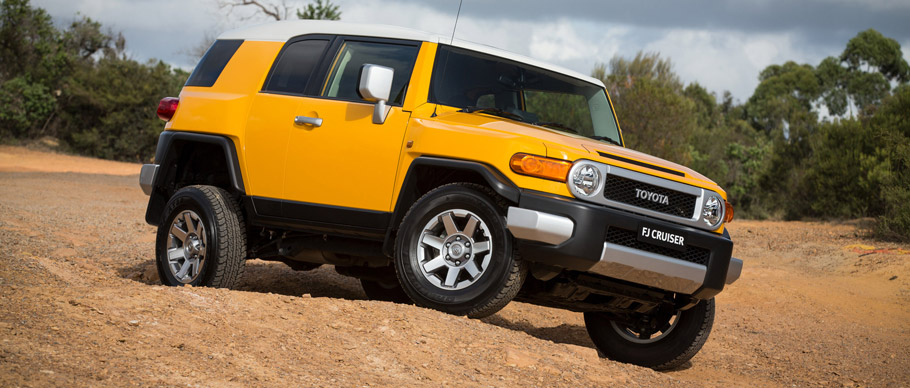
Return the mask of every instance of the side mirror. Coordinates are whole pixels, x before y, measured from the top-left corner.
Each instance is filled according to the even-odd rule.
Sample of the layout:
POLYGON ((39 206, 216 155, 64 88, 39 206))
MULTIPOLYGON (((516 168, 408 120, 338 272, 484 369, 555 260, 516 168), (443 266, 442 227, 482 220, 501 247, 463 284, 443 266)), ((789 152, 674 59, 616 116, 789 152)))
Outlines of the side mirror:
POLYGON ((363 99, 371 102, 375 102, 373 117, 373 124, 384 124, 390 108, 386 105, 390 95, 394 71, 392 68, 373 64, 365 64, 362 66, 359 87, 359 92, 363 99))

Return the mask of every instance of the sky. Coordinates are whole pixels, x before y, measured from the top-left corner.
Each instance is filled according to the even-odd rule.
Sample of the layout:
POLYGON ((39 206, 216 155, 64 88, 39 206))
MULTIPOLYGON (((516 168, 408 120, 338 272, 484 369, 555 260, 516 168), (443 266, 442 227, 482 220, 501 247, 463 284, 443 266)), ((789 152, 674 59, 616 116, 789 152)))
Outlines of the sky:
MULTIPOLYGON (((759 72, 767 66, 792 61, 816 65, 827 56, 838 56, 851 38, 861 31, 872 27, 901 44, 904 58, 910 61, 910 0, 662 0, 644 1, 570 0, 463 0, 455 34, 458 39, 485 44, 556 64, 588 75, 597 63, 606 63, 616 55, 631 58, 639 51, 656 52, 672 61, 676 72, 685 83, 697 82, 719 96, 727 90, 739 101, 747 100, 757 85, 759 72)), ((32 4, 46 9, 61 27, 84 15, 125 36, 129 55, 137 60, 160 59, 172 65, 190 70, 195 64, 195 58, 188 53, 219 33, 237 27, 268 22, 267 18, 250 14, 251 7, 237 8, 231 13, 218 7, 217 0, 32 0, 32 4)), ((452 32, 459 0, 331 0, 341 9, 343 21, 395 25, 450 36, 452 32)), ((297 8, 309 2, 286 0, 287 5, 297 8)))

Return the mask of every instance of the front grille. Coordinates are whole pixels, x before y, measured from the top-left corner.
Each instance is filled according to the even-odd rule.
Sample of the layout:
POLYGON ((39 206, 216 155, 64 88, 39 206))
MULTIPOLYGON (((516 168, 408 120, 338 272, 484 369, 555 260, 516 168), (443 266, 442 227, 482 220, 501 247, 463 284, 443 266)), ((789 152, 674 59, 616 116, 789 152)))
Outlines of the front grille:
POLYGON ((607 175, 605 181, 604 196, 606 199, 624 203, 630 205, 671 215, 690 219, 693 215, 697 196, 672 190, 615 175, 607 175), (636 194, 636 189, 643 190, 648 192, 667 196, 668 204, 664 204, 646 199, 639 198, 636 194))
POLYGON ((692 246, 686 246, 686 251, 679 251, 663 247, 650 244, 637 240, 636 232, 624 229, 613 227, 609 227, 607 231, 606 242, 673 258, 701 265, 707 266, 710 254, 709 250, 703 248, 692 246))

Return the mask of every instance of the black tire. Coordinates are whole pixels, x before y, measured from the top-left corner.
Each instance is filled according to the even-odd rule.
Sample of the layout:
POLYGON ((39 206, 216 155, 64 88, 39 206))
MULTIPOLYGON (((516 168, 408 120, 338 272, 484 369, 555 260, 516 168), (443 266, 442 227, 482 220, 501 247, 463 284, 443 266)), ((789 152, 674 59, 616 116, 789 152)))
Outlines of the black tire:
POLYGON ((594 313, 588 312, 584 314, 586 328, 597 349, 606 357, 616 361, 634 364, 658 370, 667 370, 677 368, 692 358, 702 347, 706 341, 712 328, 715 314, 715 303, 713 298, 701 302, 688 310, 677 312, 678 323, 664 335, 645 343, 636 343, 621 333, 623 325, 613 323, 610 318, 602 313, 594 313))
POLYGON ((387 301, 402 304, 409 304, 413 303, 411 300, 398 283, 396 279, 392 279, 391 282, 381 282, 370 280, 360 279, 361 285, 366 296, 372 300, 387 301))
POLYGON ((159 224, 156 242, 156 260, 159 277, 164 285, 173 286, 189 285, 222 288, 232 288, 238 284, 243 272, 246 258, 246 238, 244 221, 239 205, 229 193, 221 188, 210 186, 188 186, 177 191, 169 200, 164 212, 165 216, 159 224), (185 248, 182 259, 168 260, 169 250, 192 245, 189 241, 201 243, 194 252, 202 252, 204 260, 196 260, 197 265, 191 265, 181 280, 177 278, 187 261, 193 261, 185 248), (189 222, 197 229, 202 224, 201 237, 189 231, 194 227, 187 227, 189 222), (180 233, 185 229, 184 240, 180 239, 172 230, 175 225, 180 233), (195 272, 196 276, 186 277, 195 272), (191 221, 186 221, 188 214, 191 221))
MULTIPOLYGON (((513 250, 512 239, 506 228, 504 213, 507 207, 496 194, 484 186, 465 183, 453 183, 434 189, 416 201, 402 220, 395 243, 395 267, 399 282, 407 295, 418 305, 456 315, 466 315, 472 318, 482 318, 493 314, 501 309, 513 299, 523 284, 527 271, 526 265, 513 250), (475 241, 475 248, 469 249, 461 242, 451 244, 461 246, 463 256, 457 257, 458 263, 450 262, 447 255, 445 267, 439 267, 437 272, 431 273, 425 269, 431 260, 426 253, 433 249, 423 245, 425 226, 434 221, 445 229, 437 238, 443 240, 455 236, 465 236, 465 241, 475 241), (448 220, 463 223, 450 233, 443 214, 449 214, 448 220), (449 271, 455 271, 455 280, 448 287, 449 279, 442 279, 443 270, 447 278, 449 271), (451 210, 468 211, 460 216, 451 210), (466 234, 471 230, 475 231, 469 239, 466 234), (473 218, 475 227, 467 227, 473 218), (480 246, 491 248, 484 252, 480 246), (421 254, 425 260, 421 262, 421 254)), ((446 252, 455 254, 445 247, 430 255, 441 260, 446 252)))

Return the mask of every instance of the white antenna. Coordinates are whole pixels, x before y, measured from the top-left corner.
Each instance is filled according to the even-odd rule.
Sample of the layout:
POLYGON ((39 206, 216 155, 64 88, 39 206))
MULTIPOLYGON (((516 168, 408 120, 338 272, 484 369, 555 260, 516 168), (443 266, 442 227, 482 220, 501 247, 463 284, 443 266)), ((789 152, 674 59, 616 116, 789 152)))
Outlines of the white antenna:
POLYGON ((462 6, 463 0, 460 0, 459 3, 458 12, 457 10, 456 16, 455 23, 453 27, 453 31, 452 36, 450 40, 450 45, 453 44, 455 33, 456 32, 458 19, 460 15, 460 11, 462 6))

